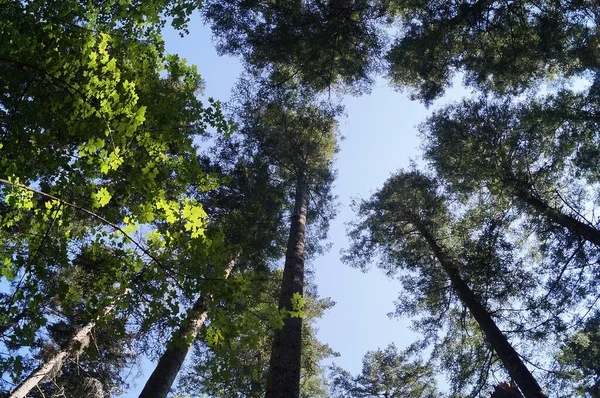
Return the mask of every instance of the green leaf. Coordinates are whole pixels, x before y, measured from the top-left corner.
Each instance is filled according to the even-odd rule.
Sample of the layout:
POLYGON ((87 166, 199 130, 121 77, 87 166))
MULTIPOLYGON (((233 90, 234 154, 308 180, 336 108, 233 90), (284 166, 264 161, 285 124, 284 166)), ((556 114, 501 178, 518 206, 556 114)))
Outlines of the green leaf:
POLYGON ((104 187, 101 187, 96 193, 92 194, 92 197, 94 201, 94 206, 98 208, 99 208, 103 207, 109 203, 112 196, 108 190, 104 187))

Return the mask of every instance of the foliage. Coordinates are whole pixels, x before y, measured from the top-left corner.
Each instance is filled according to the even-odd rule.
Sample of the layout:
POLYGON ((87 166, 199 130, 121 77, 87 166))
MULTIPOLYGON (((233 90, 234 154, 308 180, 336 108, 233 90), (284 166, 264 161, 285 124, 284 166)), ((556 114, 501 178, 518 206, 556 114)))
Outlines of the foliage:
POLYGON ((501 94, 519 93, 548 79, 564 77, 591 77, 595 81, 598 70, 597 33, 598 9, 589 1, 559 1, 555 0, 506 2, 490 0, 448 2, 415 0, 406 2, 390 2, 389 13, 400 20, 400 29, 397 40, 387 54, 390 76, 393 83, 399 88, 409 87, 413 89, 416 97, 428 103, 440 96, 450 84, 454 75, 460 72, 464 73, 466 83, 487 90, 492 90, 501 94))
MULTIPOLYGON (((110 323, 105 321, 95 327, 90 345, 83 354, 70 360, 63 365, 58 375, 53 378, 52 382, 43 384, 39 390, 35 390, 31 393, 31 397, 58 397, 62 396, 93 397, 108 397, 120 395, 127 390, 128 384, 124 378, 124 371, 133 366, 136 354, 127 348, 134 336, 126 330, 126 318, 116 319, 111 316, 110 323)), ((42 353, 44 357, 55 354, 56 348, 64 347, 75 331, 72 325, 61 321, 49 326, 51 341, 56 343, 58 347, 50 347, 47 342, 40 341, 42 353)))
MULTIPOLYGON (((597 176, 592 153, 597 130, 592 116, 595 112, 595 101, 582 94, 561 93, 526 103, 485 99, 464 101, 436 112, 421 128, 426 138, 426 156, 450 189, 466 200, 474 194, 485 195, 495 209, 512 215, 514 219, 511 234, 521 250, 518 256, 532 264, 543 288, 527 306, 544 327, 554 327, 554 333, 561 334, 569 321, 577 322, 579 316, 566 314, 574 310, 586 312, 595 305, 597 293, 597 268, 594 262, 598 255, 598 233, 595 213, 597 190, 597 176)), ((521 333, 531 333, 531 328, 524 328, 521 333)))
POLYGON ((378 4, 367 0, 349 1, 343 0, 321 1, 241 1, 237 0, 219 1, 206 1, 202 11, 205 18, 211 25, 217 44, 217 49, 223 54, 241 55, 248 67, 268 71, 276 85, 299 79, 302 85, 319 91, 338 86, 354 91, 365 91, 372 81, 372 75, 378 68, 378 59, 384 47, 382 31, 378 23, 384 19, 383 8, 378 4))
POLYGON ((184 391, 222 396, 257 396, 263 393, 274 326, 303 317, 302 394, 310 398, 327 395, 319 361, 334 353, 316 340, 313 321, 332 303, 297 291, 276 306, 278 272, 271 272, 293 225, 284 225, 305 204, 309 208, 307 253, 320 253, 334 212, 332 189, 340 108, 319 96, 327 89, 366 92, 385 62, 393 86, 413 90, 413 96, 429 104, 444 93, 456 74, 480 91, 478 97, 437 110, 422 126, 426 158, 435 171, 428 175, 412 170, 394 175, 372 199, 359 204, 360 220, 352 225, 353 244, 344 259, 365 270, 373 262, 403 284, 394 315, 412 317, 414 328, 425 336, 422 346, 398 352, 393 346, 366 355, 362 375, 354 377, 337 367, 333 373, 336 394, 435 395, 432 365, 449 377, 452 397, 485 394, 495 374, 506 375, 456 286, 457 274, 523 355, 538 364, 549 363, 547 351, 556 354, 546 381, 560 396, 598 394, 597 304, 600 238, 596 214, 598 197, 599 10, 592 0, 495 1, 263 0, 37 1, 8 1, 0 5, 0 201, 0 354, 1 390, 8 390, 45 358, 65 345, 76 328, 95 320, 94 341, 79 358, 69 359, 60 374, 34 394, 83 396, 88 393, 109 396, 124 387, 123 372, 134 359, 128 347, 150 355, 163 350, 163 339, 186 319, 185 308, 201 295, 212 297, 208 326, 198 341, 194 371, 186 376, 184 391), (211 26, 220 53, 241 55, 248 72, 239 83, 231 109, 239 129, 225 119, 218 101, 201 102, 196 96, 204 85, 195 67, 166 52, 161 35, 168 22, 183 35, 196 9, 211 26), (216 129, 214 152, 199 157, 195 139, 216 129), (432 361, 425 364, 411 355, 430 344, 432 361), (237 264, 230 281, 223 280, 224 268, 234 258, 237 264), (400 29, 390 49, 386 43, 392 22, 400 29), (454 280, 439 259, 452 258, 454 280), (114 313, 104 319, 103 309, 114 302, 114 313), (425 374, 425 380, 412 381, 413 372, 425 374), (578 78, 583 89, 572 89, 578 78))
POLYGON ((432 336, 432 351, 430 361, 435 364, 439 373, 445 375, 449 382, 450 387, 447 396, 454 398, 486 396, 495 378, 507 377, 506 373, 489 343, 486 339, 479 326, 465 308, 459 310, 455 310, 447 315, 448 319, 443 328, 439 330, 437 336, 432 336))
POLYGON ((312 180, 325 179, 331 172, 332 159, 337 150, 337 124, 335 118, 341 111, 341 107, 332 105, 320 99, 313 90, 306 89, 292 82, 281 88, 274 87, 269 81, 260 79, 255 83, 246 78, 241 78, 235 94, 239 104, 234 110, 241 132, 259 156, 264 157, 278 167, 282 176, 308 173, 309 183, 315 185, 312 180))
MULTIPOLYGON (((198 201, 184 197, 193 184, 199 191, 213 188, 216 182, 199 168, 194 141, 209 125, 224 133, 233 127, 224 120, 218 101, 206 106, 195 96, 203 84, 196 70, 175 56, 165 54, 160 29, 166 16, 174 17, 173 24, 183 28, 192 3, 156 1, 137 6, 126 1, 84 5, 78 2, 32 2, 10 3, 1 6, 0 79, 3 91, 0 97, 1 192, 0 233, 5 243, 0 254, 7 299, 3 303, 3 337, 1 368, 9 371, 13 382, 23 377, 22 357, 37 339, 46 339, 45 329, 56 323, 52 308, 68 318, 86 313, 86 319, 94 319, 108 303, 119 297, 118 310, 134 309, 150 324, 175 308, 178 294, 191 295, 186 275, 178 272, 174 253, 208 257, 220 249, 218 233, 206 230, 206 213, 198 201), (83 291, 63 279, 77 269, 78 252, 87 252, 99 267, 83 291), (10 324, 11 315, 17 315, 18 322, 10 324)), ((197 266, 188 268, 191 279, 208 271, 197 266)))
POLYGON ((414 358, 418 353, 417 346, 411 346, 399 352, 393 343, 383 350, 370 351, 365 354, 361 373, 354 377, 348 372, 336 366, 333 367, 331 376, 332 380, 331 385, 334 397, 381 397, 392 398, 409 397, 431 398, 440 396, 436 388, 436 382, 434 376, 434 369, 428 364, 423 363, 420 358, 414 358))
POLYGON ((292 211, 291 199, 299 178, 303 179, 309 188, 310 202, 308 214, 307 254, 322 252, 325 248, 319 244, 326 238, 330 220, 335 216, 334 196, 331 191, 335 173, 333 169, 334 156, 339 151, 338 142, 340 138, 335 118, 341 114, 342 108, 320 99, 314 91, 292 83, 280 88, 273 87, 269 82, 262 79, 249 80, 250 76, 244 76, 240 81, 235 91, 236 103, 231 104, 232 116, 236 121, 239 129, 237 133, 240 138, 237 151, 258 159, 270 168, 272 179, 280 182, 280 187, 288 191, 288 211, 292 211))
POLYGON ((426 156, 442 176, 450 180, 458 190, 476 189, 482 182, 491 191, 500 191, 502 187, 510 187, 510 182, 531 186, 538 192, 543 193, 553 188, 560 188, 561 183, 578 183, 581 178, 592 184, 596 182, 595 166, 589 162, 594 156, 592 147, 597 137, 595 116, 598 112, 596 100, 583 93, 577 94, 565 90, 543 98, 528 98, 524 102, 511 97, 495 98, 482 97, 454 104, 434 113, 420 129, 426 140, 426 156), (475 159, 460 158, 461 154, 477 153, 482 155, 475 159))
POLYGON ((563 342, 557 355, 557 362, 555 367, 555 371, 557 375, 558 385, 566 386, 567 392, 562 391, 563 395, 570 394, 573 396, 589 396, 594 397, 598 395, 600 391, 600 370, 598 359, 600 356, 600 330, 599 326, 600 320, 600 314, 597 310, 592 316, 587 319, 580 329, 563 342))
MULTIPOLYGON (((254 280, 252 289, 238 294, 233 302, 213 313, 210 326, 205 333, 205 337, 213 336, 213 339, 198 339, 195 345, 193 367, 180 379, 180 389, 186 393, 196 396, 204 394, 223 397, 263 397, 266 386, 273 329, 273 324, 282 323, 277 308, 277 302, 282 275, 282 271, 275 271, 264 278, 254 280)), ((314 322, 321 317, 324 311, 334 305, 329 299, 319 299, 314 292, 305 295, 306 300, 302 333, 303 337, 301 381, 301 396, 308 398, 324 396, 326 389, 323 371, 319 365, 321 361, 336 354, 326 345, 316 340, 314 322)))
MULTIPOLYGON (((439 370, 449 372, 452 390, 458 393, 470 388, 475 395, 483 388, 493 386, 487 370, 499 370, 486 364, 491 358, 491 349, 499 350, 484 340, 481 333, 486 331, 473 332, 474 310, 467 300, 480 302, 497 325, 512 325, 511 330, 519 330, 517 325, 530 325, 530 313, 523 309, 528 296, 536 291, 536 278, 528 264, 513 255, 515 248, 508 235, 511 218, 487 202, 484 197, 472 198, 468 205, 449 207, 456 203, 451 194, 441 189, 439 180, 412 169, 395 175, 370 200, 361 202, 358 211, 362 218, 351 226, 350 234, 353 244, 344 254, 344 260, 364 269, 374 262, 390 277, 397 277, 403 288, 398 299, 396 315, 411 316, 414 320, 414 328, 425 334, 425 344, 437 342, 445 329, 448 334, 442 344, 435 344, 434 356, 443 364, 439 370)), ((514 344, 521 343, 519 333, 506 333, 514 344)))

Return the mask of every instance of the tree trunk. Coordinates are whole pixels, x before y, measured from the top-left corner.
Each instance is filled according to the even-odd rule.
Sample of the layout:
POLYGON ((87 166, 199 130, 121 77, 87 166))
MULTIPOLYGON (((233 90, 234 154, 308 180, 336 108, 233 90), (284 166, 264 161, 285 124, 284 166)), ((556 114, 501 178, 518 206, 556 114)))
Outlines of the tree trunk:
POLYGON ((517 182, 512 184, 513 193, 521 200, 526 203, 553 222, 567 229, 571 232, 580 236, 584 239, 600 247, 600 231, 597 229, 587 224, 582 222, 571 216, 565 214, 558 210, 551 207, 545 202, 521 187, 519 187, 517 182))
MULTIPOLYGON (((77 331, 71 339, 66 349, 62 350, 41 365, 14 390, 9 398, 25 398, 30 391, 42 382, 48 379, 54 378, 60 370, 65 360, 72 356, 78 357, 88 347, 90 340, 90 333, 96 324, 96 320, 84 326, 77 331)), ((103 317, 112 311, 114 304, 104 308, 103 317)))
POLYGON ((463 303, 467 307, 479 326, 511 377, 523 393, 526 398, 548 398, 531 373, 522 361, 519 356, 506 337, 500 330, 485 307, 481 303, 467 283, 463 280, 453 259, 449 258, 428 230, 422 225, 414 224, 425 239, 444 270, 450 279, 453 288, 463 303))
MULTIPOLYGON (((302 318, 285 317, 283 328, 275 330, 270 361, 270 366, 267 387, 266 398, 298 398, 300 393, 301 341, 302 318)), ((291 310, 292 297, 296 292, 303 296, 304 278, 304 255, 306 222, 308 207, 308 187, 303 178, 299 178, 296 185, 294 212, 291 217, 291 224, 287 246, 283 277, 279 300, 279 308, 291 310)))
MULTIPOLYGON (((164 398, 168 394, 196 337, 207 317, 207 300, 211 300, 211 296, 207 296, 201 295, 194 304, 183 325, 177 330, 173 334, 167 345, 167 349, 160 358, 153 372, 148 380, 138 398, 164 398)), ((236 260, 231 260, 228 265, 225 271, 225 280, 229 277, 236 260)))

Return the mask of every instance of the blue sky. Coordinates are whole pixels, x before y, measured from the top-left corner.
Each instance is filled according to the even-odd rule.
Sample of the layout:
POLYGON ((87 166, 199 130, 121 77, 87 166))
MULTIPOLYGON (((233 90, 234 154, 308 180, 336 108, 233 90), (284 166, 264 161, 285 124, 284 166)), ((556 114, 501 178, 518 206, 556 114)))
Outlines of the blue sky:
MULTIPOLYGON (((410 101, 405 93, 399 93, 392 90, 384 79, 378 79, 370 94, 359 97, 346 97, 343 102, 347 116, 339 120, 340 133, 344 136, 335 166, 339 173, 334 188, 340 204, 338 216, 331 225, 330 240, 333 246, 327 254, 313 260, 312 264, 315 271, 315 280, 321 297, 330 297, 337 303, 318 323, 318 338, 329 345, 342 356, 335 359, 336 364, 354 373, 360 372, 363 356, 367 351, 385 347, 393 341, 398 348, 403 348, 415 340, 416 336, 409 330, 409 320, 388 319, 387 314, 394 310, 394 301, 398 295, 399 283, 388 279, 376 268, 365 274, 340 262, 340 250, 348 246, 345 224, 356 217, 349 206, 352 198, 367 198, 378 189, 391 174, 403 167, 407 167, 411 159, 417 160, 419 155, 419 142, 416 126, 432 112, 417 102, 410 101)), ((167 50, 173 54, 178 54, 192 64, 196 64, 206 83, 205 95, 226 102, 242 69, 238 59, 231 57, 218 57, 212 42, 210 30, 201 24, 198 18, 193 18, 188 36, 181 38, 171 30, 166 34, 167 50)), ((125 397, 136 397, 143 386, 152 367, 146 362, 143 367, 144 373, 135 381, 136 386, 125 397)), ((434 105, 433 109, 449 101, 455 100, 468 93, 462 87, 450 90, 448 96, 434 105)))

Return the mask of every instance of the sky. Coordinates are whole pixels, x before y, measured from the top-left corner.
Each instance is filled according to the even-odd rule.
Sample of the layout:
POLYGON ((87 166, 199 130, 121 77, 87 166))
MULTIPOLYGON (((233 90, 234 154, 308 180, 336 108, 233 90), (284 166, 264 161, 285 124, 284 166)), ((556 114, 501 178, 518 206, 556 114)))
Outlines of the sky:
MULTIPOLYGON (((420 151, 417 127, 435 108, 469 94, 461 85, 448 91, 447 96, 428 109, 420 103, 409 100, 407 94, 394 91, 384 79, 379 78, 369 94, 358 97, 346 97, 343 102, 347 116, 339 118, 339 130, 343 137, 335 164, 337 171, 334 193, 338 196, 339 208, 337 217, 331 224, 329 237, 332 247, 326 254, 311 260, 320 297, 329 297, 337 303, 317 322, 318 338, 342 355, 334 362, 354 374, 361 371, 363 356, 367 351, 385 347, 392 342, 401 350, 419 337, 409 330, 410 320, 390 318, 386 315, 394 309, 394 303, 399 291, 399 282, 387 278, 376 267, 365 273, 340 262, 340 250, 349 246, 345 225, 356 218, 350 204, 352 198, 368 199, 395 172, 409 165, 411 159, 418 160, 420 151)), ((205 95, 226 102, 242 70, 240 62, 234 57, 218 56, 212 42, 210 29, 204 26, 196 15, 189 26, 190 34, 181 39, 177 32, 167 31, 165 36, 167 51, 187 59, 188 63, 196 65, 206 84, 205 95)), ((134 383, 135 387, 124 397, 137 397, 152 369, 152 364, 144 362, 141 374, 134 383)))

